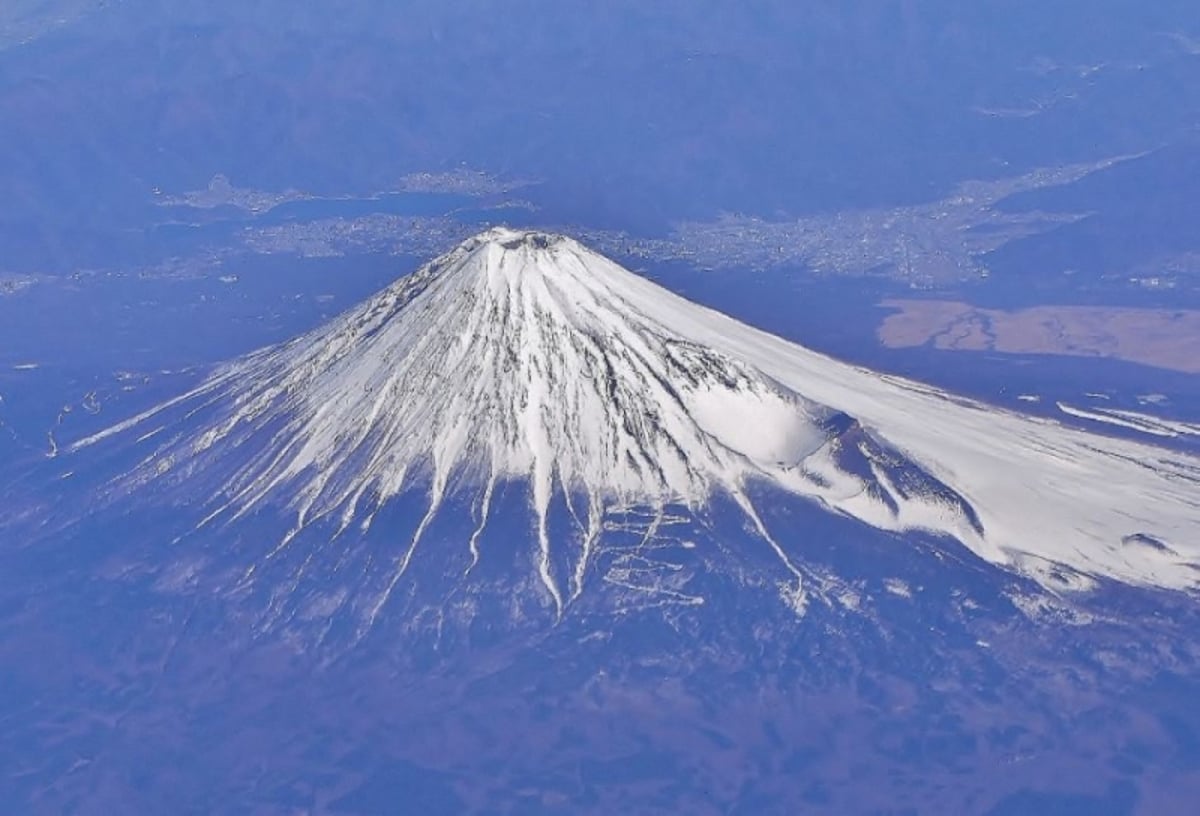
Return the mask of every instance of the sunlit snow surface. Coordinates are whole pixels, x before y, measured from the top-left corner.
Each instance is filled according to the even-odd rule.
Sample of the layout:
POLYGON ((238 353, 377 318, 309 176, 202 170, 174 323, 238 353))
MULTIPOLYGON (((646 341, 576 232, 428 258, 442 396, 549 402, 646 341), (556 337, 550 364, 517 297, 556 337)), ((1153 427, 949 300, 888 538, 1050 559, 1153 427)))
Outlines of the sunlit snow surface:
POLYGON ((878 528, 896 531, 920 529, 955 538, 987 560, 1014 568, 1040 581, 1087 587, 1090 575, 1170 589, 1195 587, 1200 573, 1200 461, 1162 449, 1091 434, 966 400, 926 386, 835 361, 687 301, 561 236, 495 229, 476 237, 314 332, 234 361, 188 394, 72 446, 76 451, 119 435, 156 447, 140 466, 111 486, 111 496, 126 495, 150 483, 186 486, 216 477, 222 486, 201 526, 225 524, 267 503, 292 507, 295 527, 265 557, 274 559, 307 526, 323 519, 341 529, 367 530, 380 507, 415 485, 429 492, 425 515, 390 570, 386 588, 367 605, 367 626, 386 604, 447 497, 456 490, 473 491, 479 526, 461 545, 475 560, 497 482, 529 479, 537 538, 538 579, 559 613, 579 595, 608 510, 633 505, 702 507, 717 492, 732 498, 796 581, 783 594, 798 611, 804 607, 806 573, 774 542, 749 497, 748 485, 758 478, 878 528), (564 498, 580 530, 570 577, 559 581, 551 567, 561 543, 548 533, 547 511, 555 497, 564 498))

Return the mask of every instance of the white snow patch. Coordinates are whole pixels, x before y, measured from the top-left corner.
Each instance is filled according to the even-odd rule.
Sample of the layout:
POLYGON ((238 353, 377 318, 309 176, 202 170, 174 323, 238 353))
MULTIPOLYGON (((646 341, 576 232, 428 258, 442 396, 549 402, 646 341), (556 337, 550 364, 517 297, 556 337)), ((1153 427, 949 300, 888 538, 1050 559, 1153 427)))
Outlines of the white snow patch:
POLYGON ((1060 402, 1056 405, 1064 414, 1097 422, 1139 431, 1148 435, 1164 437, 1200 436, 1200 424, 1166 419, 1143 413, 1125 410, 1098 408, 1090 410, 1075 407, 1060 402))
POLYGON ((1011 593, 1008 598, 1016 608, 1031 620, 1039 622, 1051 622, 1064 625, 1081 626, 1092 624, 1096 620, 1093 615, 1074 608, 1057 600, 1053 596, 1044 594, 1011 593))

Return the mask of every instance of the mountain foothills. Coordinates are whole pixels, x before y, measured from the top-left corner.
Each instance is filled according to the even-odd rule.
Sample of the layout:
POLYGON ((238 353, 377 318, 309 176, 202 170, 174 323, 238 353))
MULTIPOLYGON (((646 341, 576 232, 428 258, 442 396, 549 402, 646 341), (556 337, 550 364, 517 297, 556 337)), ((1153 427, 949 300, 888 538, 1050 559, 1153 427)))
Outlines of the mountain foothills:
POLYGON ((1010 569, 1050 590, 1084 590, 1105 582, 1183 590, 1200 582, 1200 463, 1185 455, 1015 414, 903 379, 846 364, 757 330, 668 292, 564 236, 497 228, 471 239, 313 332, 226 364, 189 392, 71 444, 68 461, 109 462, 98 506, 128 510, 131 502, 172 506, 173 582, 215 580, 230 594, 260 596, 263 625, 308 621, 318 634, 358 643, 382 616, 479 615, 482 588, 501 574, 522 589, 493 593, 498 615, 560 618, 589 603, 589 588, 620 589, 618 607, 700 605, 708 598, 692 567, 713 571, 719 554, 748 582, 773 586, 777 602, 801 616, 812 602, 845 603, 854 594, 842 577, 811 562, 795 529, 783 540, 766 517, 786 505, 855 520, 855 529, 905 533, 900 540, 958 542, 984 561, 1010 569))

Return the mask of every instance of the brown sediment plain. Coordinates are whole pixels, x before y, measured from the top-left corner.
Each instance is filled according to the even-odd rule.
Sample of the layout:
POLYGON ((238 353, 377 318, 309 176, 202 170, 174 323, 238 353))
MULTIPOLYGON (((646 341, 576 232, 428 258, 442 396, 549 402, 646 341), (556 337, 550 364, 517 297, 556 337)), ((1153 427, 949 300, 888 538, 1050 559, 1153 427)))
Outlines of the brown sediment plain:
POLYGON ((1013 311, 982 309, 961 302, 926 300, 888 299, 879 305, 898 310, 884 319, 877 331, 882 344, 895 349, 929 344, 938 349, 999 352, 1021 354, 1052 354, 1112 358, 1188 373, 1200 373, 1200 311, 1076 306, 1039 306, 1013 311))

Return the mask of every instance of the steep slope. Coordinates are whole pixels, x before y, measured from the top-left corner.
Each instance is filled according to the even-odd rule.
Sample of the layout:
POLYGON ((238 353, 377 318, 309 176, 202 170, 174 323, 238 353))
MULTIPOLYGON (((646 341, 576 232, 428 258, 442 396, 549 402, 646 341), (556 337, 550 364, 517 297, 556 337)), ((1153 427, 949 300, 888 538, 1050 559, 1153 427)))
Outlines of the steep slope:
POLYGON ((988 561, 1012 567, 1056 586, 1090 586, 1088 575, 1169 588, 1194 588, 1200 573, 1200 462, 1159 449, 1093 435, 959 398, 926 386, 838 362, 688 302, 564 237, 496 228, 479 235, 311 334, 235 361, 188 394, 72 446, 75 453, 121 436, 153 448, 141 465, 109 487, 112 498, 149 486, 175 486, 212 496, 199 527, 231 523, 266 505, 291 507, 295 522, 264 558, 278 558, 304 529, 320 522, 362 534, 392 499, 418 488, 428 493, 422 517, 365 614, 368 626, 401 582, 450 494, 466 493, 477 508, 474 531, 461 542, 475 565, 497 484, 529 480, 539 581, 559 613, 580 595, 607 514, 638 505, 660 516, 671 506, 699 509, 719 494, 733 500, 793 578, 782 594, 798 611, 804 607, 807 571, 774 542, 747 490, 758 479, 885 531, 922 530, 956 539, 988 561), (563 500, 579 531, 569 546, 549 533, 547 518, 552 502, 563 500), (572 565, 563 579, 552 566, 563 557, 572 565))

